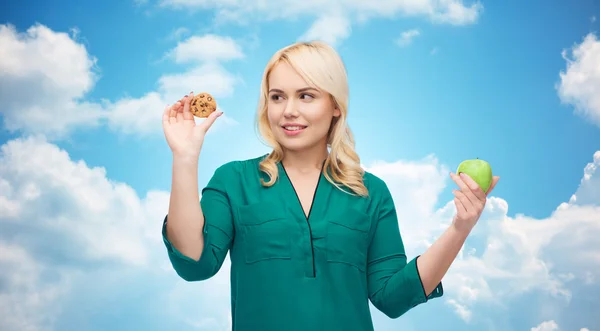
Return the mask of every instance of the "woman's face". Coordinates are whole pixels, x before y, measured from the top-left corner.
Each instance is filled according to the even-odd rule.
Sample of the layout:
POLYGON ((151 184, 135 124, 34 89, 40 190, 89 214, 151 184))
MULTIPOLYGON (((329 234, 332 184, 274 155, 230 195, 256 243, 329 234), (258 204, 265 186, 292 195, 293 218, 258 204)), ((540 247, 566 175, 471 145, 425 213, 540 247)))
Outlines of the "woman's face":
POLYGON ((333 118, 340 115, 340 110, 335 108, 333 101, 329 94, 321 91, 308 85, 294 69, 286 63, 282 62, 275 66, 271 72, 268 82, 269 90, 268 94, 267 113, 271 129, 277 141, 287 150, 299 151, 315 147, 321 144, 326 145, 328 132, 333 118))

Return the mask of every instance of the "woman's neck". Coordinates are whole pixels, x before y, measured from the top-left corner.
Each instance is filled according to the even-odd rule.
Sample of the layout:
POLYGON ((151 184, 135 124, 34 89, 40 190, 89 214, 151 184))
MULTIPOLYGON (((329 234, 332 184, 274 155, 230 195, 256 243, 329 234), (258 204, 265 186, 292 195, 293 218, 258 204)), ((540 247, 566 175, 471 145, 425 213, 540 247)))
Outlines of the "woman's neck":
POLYGON ((326 144, 325 146, 315 146, 315 147, 300 151, 296 151, 284 150, 284 156, 282 162, 286 169, 292 169, 297 172, 306 173, 314 171, 315 169, 320 171, 322 168, 324 160, 328 157, 328 152, 326 144))

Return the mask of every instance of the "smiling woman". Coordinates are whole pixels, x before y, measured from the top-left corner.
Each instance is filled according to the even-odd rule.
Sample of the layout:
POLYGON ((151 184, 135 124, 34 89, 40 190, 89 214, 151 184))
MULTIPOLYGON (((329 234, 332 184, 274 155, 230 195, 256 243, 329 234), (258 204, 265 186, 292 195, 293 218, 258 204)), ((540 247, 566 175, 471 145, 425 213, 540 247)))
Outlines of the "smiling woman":
POLYGON ((462 208, 452 225, 423 255, 408 261, 399 229, 395 206, 386 184, 376 176, 362 169, 347 122, 348 88, 345 68, 341 59, 332 47, 320 42, 294 44, 278 51, 267 65, 263 77, 257 117, 260 134, 273 149, 271 153, 253 159, 230 162, 218 168, 202 193, 200 205, 197 175, 199 157, 205 134, 221 113, 214 112, 202 123, 196 124, 189 110, 192 93, 165 110, 163 124, 166 138, 173 153, 173 179, 169 212, 163 223, 163 237, 173 269, 184 279, 190 281, 206 280, 218 272, 228 251, 231 258, 232 325, 234 331, 317 330, 373 330, 368 301, 390 318, 397 318, 418 305, 443 294, 441 281, 479 215, 485 196, 470 178, 452 176, 461 189, 456 201, 462 208))

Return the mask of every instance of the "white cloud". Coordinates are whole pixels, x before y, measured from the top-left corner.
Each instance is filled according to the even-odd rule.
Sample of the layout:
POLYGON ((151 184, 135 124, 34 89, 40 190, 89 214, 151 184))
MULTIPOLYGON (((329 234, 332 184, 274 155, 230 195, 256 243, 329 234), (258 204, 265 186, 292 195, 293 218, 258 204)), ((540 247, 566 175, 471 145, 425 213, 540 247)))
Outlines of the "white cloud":
POLYGON ((350 33, 350 26, 352 21, 364 22, 373 18, 418 17, 425 18, 436 24, 466 25, 475 23, 483 11, 483 5, 478 1, 471 1, 466 5, 463 0, 446 0, 442 1, 434 0, 384 0, 370 1, 348 0, 329 1, 323 0, 295 1, 291 0, 273 1, 255 1, 233 0, 226 1, 214 0, 157 0, 160 6, 177 9, 215 9, 215 19, 220 24, 228 23, 245 24, 256 21, 291 20, 307 17, 317 19, 310 28, 300 39, 319 39, 328 41, 335 44, 348 37, 350 33))
MULTIPOLYGON (((210 92, 217 100, 232 96, 236 85, 243 82, 242 78, 228 71, 222 64, 222 62, 245 58, 240 45, 230 38, 213 35, 192 36, 181 42, 174 48, 167 53, 167 57, 173 58, 175 62, 182 64, 189 64, 193 65, 184 72, 165 74, 159 78, 157 90, 146 94, 138 98, 125 97, 112 103, 107 102, 103 107, 108 110, 107 118, 108 124, 112 129, 127 134, 139 134, 143 135, 161 133, 160 121, 164 107, 168 104, 172 104, 190 92, 210 92)), ((238 122, 224 114, 215 123, 210 132, 213 133, 223 126, 239 124, 238 122)), ((219 110, 223 110, 218 104, 219 110)), ((196 119, 197 122, 204 119, 196 119)))
MULTIPOLYGON (((241 80, 233 75, 218 64, 205 64, 180 74, 165 75, 160 78, 158 91, 149 93, 139 98, 125 97, 114 103, 106 103, 105 108, 109 110, 107 117, 109 127, 118 132, 129 134, 154 134, 161 131, 160 121, 162 116, 162 111, 166 105, 180 99, 189 92, 190 87, 194 88, 194 93, 209 91, 217 99, 231 96, 233 92, 232 87, 241 80)), ((211 134, 226 126, 240 124, 224 113, 215 123, 209 132, 211 134)), ((218 103, 217 105, 218 111, 223 110, 218 103)), ((204 119, 196 119, 197 123, 204 119)))
MULTIPOLYGON (((139 197, 130 186, 108 179, 103 168, 91 168, 82 161, 72 160, 65 151, 39 137, 13 139, 2 145, 0 155, 0 177, 1 197, 13 207, 10 213, 0 212, 0 329, 10 331, 30 331, 53 330, 59 315, 69 302, 84 301, 87 307, 101 306, 106 299, 112 305, 128 297, 127 291, 146 292, 159 281, 163 292, 155 294, 168 300, 168 305, 157 301, 155 309, 169 307, 169 318, 199 327, 205 325, 201 330, 229 330, 228 260, 215 278, 195 286, 178 279, 170 265, 160 235, 160 226, 168 207, 169 192, 149 191, 145 197, 139 197), (207 318, 215 318, 220 327, 209 324, 207 318), (135 284, 123 291, 123 286, 128 280, 135 284), (107 290, 115 297, 104 299, 107 290), (190 297, 190 288, 199 295, 190 297), (140 283, 141 275, 148 283, 140 283), (206 307, 212 307, 208 316, 206 307)), ((75 307, 77 315, 88 312, 75 307)), ((129 309, 124 302, 122 309, 129 309)))
MULTIPOLYGON (((26 134, 42 134, 51 140, 65 138, 73 129, 98 126, 107 122, 111 128, 129 134, 161 134, 160 120, 165 105, 173 103, 191 90, 211 92, 217 99, 232 96, 235 85, 241 82, 241 78, 228 71, 219 61, 227 61, 244 58, 241 47, 229 38, 212 35, 202 36, 193 36, 182 42, 169 52, 177 63, 194 65, 186 71, 166 74, 159 78, 157 91, 152 91, 138 98, 127 97, 114 101, 105 100, 99 104, 85 101, 86 94, 92 90, 98 78, 95 68, 96 59, 89 54, 84 46, 73 37, 65 33, 53 31, 42 25, 35 25, 23 33, 18 33, 13 26, 0 25, 0 41, 3 46, 0 50, 0 108, 6 128, 12 131, 22 131, 26 134), (209 45, 210 52, 203 49, 201 45, 209 45)), ((235 124, 235 120, 222 118, 219 122, 235 124)), ((0 210, 11 207, 0 200, 0 210)))
POLYGON ((278 19, 289 19, 301 16, 310 16, 324 12, 343 12, 363 17, 389 17, 398 15, 417 16, 428 18, 438 23, 455 24, 453 25, 471 24, 475 22, 483 10, 483 5, 478 1, 471 1, 470 5, 465 5, 463 0, 413 0, 409 1, 399 0, 383 0, 373 1, 341 0, 332 2, 324 0, 312 0, 300 2, 289 0, 282 0, 276 8, 273 3, 266 1, 260 2, 236 0, 225 1, 215 0, 159 0, 160 6, 175 8, 187 8, 216 9, 216 18, 223 14, 227 17, 237 18, 273 20, 278 19), (263 14, 254 16, 249 14, 263 14))
MULTIPOLYGON (((522 295, 537 293, 545 293, 556 299, 550 303, 558 305, 569 305, 574 289, 593 285, 600 276, 600 245, 596 239, 600 234, 600 200, 590 198, 598 194, 598 185, 591 191, 582 185, 576 194, 589 203, 585 205, 562 204, 549 218, 540 220, 520 215, 513 218, 506 216, 507 208, 501 208, 502 212, 493 217, 482 217, 478 226, 484 224, 488 229, 474 237, 484 243, 482 252, 461 257, 454 264, 447 278, 446 283, 448 287, 457 289, 450 296, 462 308, 456 312, 469 320, 463 313, 466 306, 471 311, 481 302, 505 307, 503 302, 520 299, 522 295), (583 192, 594 193, 589 195, 583 192)), ((494 198, 488 204, 487 209, 497 207, 500 202, 507 207, 503 200, 494 198)), ((596 180, 600 174, 591 175, 592 180, 596 180)))
MULTIPOLYGON (((574 290, 597 285, 600 275, 600 243, 596 240, 600 235, 600 187, 597 183, 599 179, 600 152, 595 152, 594 161, 586 166, 582 181, 571 202, 560 205, 549 218, 541 220, 519 215, 513 218, 507 216, 508 204, 505 200, 493 196, 489 198, 482 217, 444 280, 446 290, 445 301, 463 320, 470 322, 477 318, 495 318, 492 316, 476 316, 474 312, 486 309, 502 310, 511 309, 507 304, 511 300, 521 300, 534 293, 543 293, 555 299, 548 302, 557 306, 569 305, 574 290)), ((414 256, 424 251, 448 226, 455 211, 452 201, 436 211, 437 197, 449 180, 448 169, 432 157, 418 162, 378 163, 367 168, 387 182, 394 197, 399 215, 399 222, 409 255, 414 256)))
MULTIPOLYGON (((218 64, 207 63, 193 68, 183 73, 163 75, 159 80, 159 87, 157 91, 149 93, 139 98, 125 97, 114 103, 107 103, 104 107, 110 111, 107 115, 108 125, 116 131, 127 134, 153 134, 161 131, 160 123, 162 115, 162 111, 167 104, 171 104, 180 99, 193 88, 195 93, 209 91, 217 99, 231 96, 233 92, 233 87, 240 82, 241 78, 235 76, 218 64)), ((215 123, 209 132, 213 133, 225 125, 238 125, 237 121, 224 114, 215 123)), ((218 110, 223 110, 218 103, 218 110)), ((196 119, 197 123, 204 119, 196 119)))
MULTIPOLYGON (((19 329, 32 330, 50 329, 62 306, 56 303, 56 298, 75 298, 89 302, 102 302, 103 298, 80 292, 92 274, 105 275, 94 279, 96 287, 117 293, 127 273, 155 274, 162 268, 161 282, 177 280, 167 260, 159 235, 159 226, 168 204, 168 192, 152 192, 140 198, 127 184, 110 181, 102 168, 90 168, 84 162, 71 160, 66 152, 38 137, 10 141, 3 146, 0 158, 0 184, 3 200, 0 219, 1 283, 12 285, 0 288, 0 306, 7 315, 0 318, 8 330, 27 321, 30 325, 19 329), (117 282, 106 278, 108 274, 121 277, 117 282)), ((444 280, 448 305, 467 321, 482 318, 480 309, 509 300, 519 300, 537 291, 554 296, 556 305, 567 304, 575 286, 596 286, 600 275, 600 248, 596 239, 600 234, 600 209, 598 200, 588 200, 598 192, 598 186, 590 185, 598 178, 597 163, 586 166, 584 178, 575 195, 589 202, 583 205, 569 203, 558 208, 548 219, 538 220, 523 216, 507 217, 508 204, 500 198, 491 197, 482 217, 465 248, 444 280)), ((448 168, 431 155, 419 161, 376 162, 367 169, 386 180, 395 200, 408 253, 412 256, 422 252, 448 226, 454 210, 450 203, 436 209, 438 196, 448 183, 448 168)), ((212 280, 191 285, 178 279, 174 286, 143 284, 137 286, 159 286, 165 290, 159 305, 169 307, 165 312, 172 319, 182 321, 191 326, 214 330, 229 330, 229 260, 212 280)), ((500 311, 511 308, 500 303, 500 311)))
POLYGON ((27 132, 43 132, 50 135, 60 136, 65 132, 76 126, 96 126, 103 113, 100 106, 81 101, 93 87, 98 77, 95 70, 96 59, 88 54, 86 48, 65 33, 53 31, 42 25, 34 25, 24 33, 19 33, 12 25, 0 25, 0 107, 0 111, 3 115, 6 128, 11 131, 22 129, 27 132))
POLYGON ((178 43, 176 47, 168 53, 174 58, 175 63, 195 63, 212 62, 216 61, 221 62, 243 58, 244 55, 239 44, 230 37, 223 37, 210 34, 202 36, 193 36, 183 41, 178 43))
MULTIPOLYGON (((553 320, 548 320, 550 321, 545 321, 541 323, 537 326, 530 329, 532 331, 558 331, 561 329, 558 324, 558 323, 553 320)), ((587 328, 580 328, 580 330, 578 331, 591 331, 587 328)))
POLYGON ((400 46, 401 47, 405 47, 411 44, 414 38, 418 37, 420 35, 420 31, 417 29, 409 29, 411 30, 403 31, 400 36, 396 41, 396 44, 400 46))
MULTIPOLYGON (((597 189, 600 187, 600 175, 593 176, 600 167, 600 151, 597 151, 593 157, 593 162, 588 164, 584 169, 583 174, 578 190, 570 199, 569 204, 574 205, 578 205, 597 204, 600 200, 600 190, 597 189)), ((564 207, 569 206, 565 204, 564 207)))
POLYGON ((60 312, 59 305, 52 305, 65 292, 67 278, 63 278, 59 281, 44 281, 43 277, 52 274, 48 268, 42 265, 28 252, 20 246, 0 241, 0 293, 0 330, 39 331, 51 330, 57 314, 60 312))
POLYGON ((163 75, 159 80, 159 90, 162 96, 168 100, 179 99, 185 94, 189 93, 192 88, 196 94, 203 91, 208 91, 217 98, 220 97, 230 97, 233 93, 233 88, 237 83, 241 82, 241 78, 232 74, 218 64, 208 63, 193 68, 184 73, 163 75))
POLYGON ((558 331, 559 329, 558 324, 553 320, 549 320, 551 321, 545 321, 538 325, 538 326, 531 328, 531 331, 558 331))
POLYGON ((561 53, 566 63, 566 70, 560 72, 560 81, 557 85, 558 95, 563 103, 571 105, 575 108, 575 113, 588 120, 596 125, 600 126, 600 92, 600 70, 598 70, 598 63, 600 63, 600 42, 594 34, 590 33, 584 39, 581 43, 573 46, 570 51, 570 58, 566 49, 561 53))
POLYGON ((297 39, 303 41, 320 40, 335 46, 342 40, 346 39, 351 34, 351 22, 347 17, 338 13, 333 13, 320 16, 303 35, 302 35, 297 39))
POLYGON ((19 236, 25 243, 29 241, 28 235, 48 234, 45 239, 37 238, 37 249, 41 252, 57 239, 66 238, 65 245, 56 253, 67 255, 74 259, 115 260, 128 264, 143 265, 149 261, 148 241, 156 234, 148 230, 150 220, 157 215, 148 215, 147 210, 154 211, 163 206, 169 198, 166 192, 150 192, 144 200, 140 200, 132 188, 124 184, 108 181, 104 168, 89 168, 83 161, 73 162, 66 152, 39 137, 11 140, 2 146, 0 158, 0 180, 8 184, 11 190, 3 194, 4 199, 14 205, 16 212, 3 214, 0 223, 17 227, 33 226, 36 230, 28 234, 24 233, 19 236), (108 239, 111 245, 106 245, 108 239))
POLYGON ((170 314, 175 318, 184 321, 188 325, 200 330, 213 331, 231 331, 230 288, 229 276, 230 270, 229 254, 224 262, 222 267, 216 275, 210 279, 192 287, 187 282, 179 281, 168 295, 168 305, 170 314))
POLYGON ((156 126, 163 114, 158 112, 158 109, 163 109, 167 104, 159 93, 155 92, 151 92, 139 98, 125 97, 120 99, 114 103, 107 103, 106 108, 111 110, 107 116, 109 127, 113 130, 127 134, 135 134, 133 133, 148 134, 153 133, 157 130, 156 126))
POLYGON ((183 38, 190 35, 191 33, 189 29, 185 27, 180 27, 175 29, 167 36, 166 40, 174 40, 179 41, 183 38))
POLYGON ((434 156, 430 155, 420 161, 398 161, 390 163, 382 161, 373 162, 365 169, 385 180, 393 196, 397 211, 402 232, 410 233, 404 240, 407 251, 413 255, 431 245, 432 233, 439 233, 447 226, 446 222, 441 224, 435 214, 435 206, 438 202, 438 196, 446 186, 446 178, 450 171, 445 165, 441 165, 434 156))

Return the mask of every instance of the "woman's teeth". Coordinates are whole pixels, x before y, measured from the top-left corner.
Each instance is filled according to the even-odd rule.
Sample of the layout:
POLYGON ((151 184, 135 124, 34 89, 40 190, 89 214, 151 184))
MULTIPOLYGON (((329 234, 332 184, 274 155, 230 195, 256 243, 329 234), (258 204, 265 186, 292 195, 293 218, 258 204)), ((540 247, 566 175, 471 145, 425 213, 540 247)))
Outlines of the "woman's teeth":
POLYGON ((296 126, 285 126, 284 128, 287 130, 291 131, 295 131, 300 130, 305 128, 306 127, 296 126))

